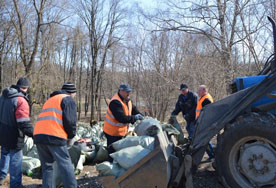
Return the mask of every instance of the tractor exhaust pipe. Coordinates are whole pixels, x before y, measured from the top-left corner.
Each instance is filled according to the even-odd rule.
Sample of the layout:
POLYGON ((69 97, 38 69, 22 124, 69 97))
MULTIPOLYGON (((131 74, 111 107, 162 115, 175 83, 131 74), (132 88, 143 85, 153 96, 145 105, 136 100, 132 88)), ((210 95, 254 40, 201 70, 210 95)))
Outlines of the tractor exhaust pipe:
POLYGON ((268 16, 268 20, 271 22, 273 30, 274 45, 274 60, 272 64, 271 65, 271 71, 274 71, 276 67, 276 60, 275 56, 276 50, 276 27, 275 22, 272 18, 268 16))

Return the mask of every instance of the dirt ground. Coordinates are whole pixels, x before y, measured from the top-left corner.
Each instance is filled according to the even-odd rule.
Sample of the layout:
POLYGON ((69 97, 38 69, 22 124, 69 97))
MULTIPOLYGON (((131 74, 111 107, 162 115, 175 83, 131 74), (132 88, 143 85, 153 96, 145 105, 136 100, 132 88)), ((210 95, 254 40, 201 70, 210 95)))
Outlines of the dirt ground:
MULTIPOLYGON (((216 172, 212 166, 212 165, 211 161, 207 163, 201 163, 198 168, 198 170, 194 176, 193 177, 194 188, 223 188, 223 186, 219 183, 216 172)), ((99 180, 98 175, 95 164, 85 164, 83 170, 80 174, 76 176, 78 184, 78 187, 83 188, 103 188, 99 180)), ((29 188, 37 188, 41 187, 42 182, 41 177, 39 178, 34 178, 23 175, 23 183, 24 187, 29 188)), ((0 187, 7 188, 8 188, 9 184, 9 176, 8 176, 5 181, 3 186, 0 187)), ((205 153, 203 160, 203 161, 208 157, 205 153)), ((213 139, 214 146, 216 144, 215 141, 217 139, 213 139)))
MULTIPOLYGON (((78 187, 83 188, 87 188, 91 187, 96 188, 100 188, 104 187, 99 183, 98 177, 98 173, 96 170, 96 169, 95 165, 85 165, 84 168, 84 170, 78 175, 76 177, 78 183, 78 187)), ((37 188, 42 187, 42 181, 41 177, 39 178, 34 178, 23 175, 23 180, 22 178, 23 186, 26 188, 37 188)), ((9 186, 9 175, 4 182, 3 188, 8 188, 9 186)))
MULTIPOLYGON (((210 163, 202 163, 201 165, 200 163, 197 173, 193 176, 193 180, 194 188, 223 188, 222 184, 219 183, 218 178, 216 172, 212 166, 212 164, 210 163)), ((207 158, 206 156, 205 158, 207 158)))
MULTIPOLYGON (((207 163, 201 163, 198 168, 198 170, 194 176, 193 175, 193 180, 194 188, 223 188, 223 186, 219 183, 216 172, 212 166, 212 165, 211 161, 207 163)), ((98 175, 95 164, 85 164, 84 167, 83 171, 78 175, 76 177, 78 183, 78 187, 83 188, 103 188, 99 180, 98 175)), ((41 177, 37 178, 34 178, 23 175, 23 183, 24 187, 29 188, 37 188, 42 187, 42 182, 41 177)), ((5 181, 3 186, 0 187, 7 188, 8 188, 9 184, 9 176, 8 176, 5 181)), ((186 131, 184 127, 184 123, 180 121, 181 126, 185 136, 186 137, 188 136, 186 131)), ((216 138, 213 138, 212 142, 215 147, 216 145, 216 138)), ((204 158, 203 156, 203 161, 208 157, 205 152, 204 158)))
MULTIPOLYGON (((193 176, 194 188, 223 188, 223 187, 218 181, 218 179, 216 173, 211 164, 212 163, 202 163, 199 167, 197 173, 193 176)), ((96 170, 95 165, 85 165, 83 171, 75 178, 77 178, 78 186, 81 188, 103 188, 103 187, 99 181, 98 177, 98 173, 96 170)), ((42 181, 41 179, 33 178, 23 175, 23 183, 24 187, 29 188, 37 188, 41 187, 42 181)), ((8 188, 9 184, 9 177, 7 177, 4 183, 3 188, 8 188)))

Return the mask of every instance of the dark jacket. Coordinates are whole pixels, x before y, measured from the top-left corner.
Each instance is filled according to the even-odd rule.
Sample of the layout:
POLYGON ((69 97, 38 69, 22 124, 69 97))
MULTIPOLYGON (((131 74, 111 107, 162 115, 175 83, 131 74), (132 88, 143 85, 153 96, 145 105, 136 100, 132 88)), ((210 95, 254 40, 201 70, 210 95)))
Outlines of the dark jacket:
POLYGON ((202 103, 202 107, 203 107, 211 103, 212 103, 210 99, 206 98, 202 103))
POLYGON ((186 121, 190 122, 195 120, 196 109, 197 103, 197 98, 198 98, 196 94, 190 91, 189 91, 187 95, 188 96, 185 96, 182 94, 179 95, 178 100, 175 107, 174 111, 170 114, 173 115, 178 115, 180 111, 182 113, 186 121))
MULTIPOLYGON (((73 98, 69 96, 65 97, 64 97, 61 102, 62 113, 63 125, 65 131, 68 135, 68 139, 72 139, 76 134, 76 127, 77 117, 76 106, 75 102, 73 98)), ((49 135, 39 134, 38 134, 34 136, 34 140, 36 144, 40 144, 59 145, 65 145, 67 144, 67 140, 57 137, 49 135)), ((51 94, 50 97, 52 97, 59 94, 69 94, 65 91, 61 90, 62 91, 56 91, 51 94)))
POLYGON ((22 149, 24 146, 24 136, 26 135, 32 138, 33 134, 33 128, 30 122, 28 98, 26 97, 26 93, 22 92, 17 86, 13 85, 11 87, 4 89, 0 98, 0 145, 7 148, 12 149, 22 149))
MULTIPOLYGON (((122 105, 119 100, 114 100, 110 102, 109 106, 110 110, 115 118, 115 119, 121 123, 132 123, 132 125, 135 121, 135 115, 137 114, 141 114, 138 110, 135 105, 132 104, 132 111, 131 116, 126 116, 124 113, 122 105)), ((119 97, 127 104, 127 101, 124 101, 124 100, 120 95, 118 92, 119 97)))

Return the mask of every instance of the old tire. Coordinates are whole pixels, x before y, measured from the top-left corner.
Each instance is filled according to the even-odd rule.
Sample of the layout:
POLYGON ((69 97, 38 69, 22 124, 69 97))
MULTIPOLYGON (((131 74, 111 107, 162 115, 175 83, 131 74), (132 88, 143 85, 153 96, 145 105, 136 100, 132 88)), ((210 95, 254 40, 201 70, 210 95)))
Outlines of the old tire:
POLYGON ((216 165, 218 174, 221 181, 225 187, 238 188, 267 187, 272 187, 276 186, 275 178, 276 180, 276 119, 274 115, 266 113, 251 113, 238 117, 220 137, 217 147, 216 156, 216 165))

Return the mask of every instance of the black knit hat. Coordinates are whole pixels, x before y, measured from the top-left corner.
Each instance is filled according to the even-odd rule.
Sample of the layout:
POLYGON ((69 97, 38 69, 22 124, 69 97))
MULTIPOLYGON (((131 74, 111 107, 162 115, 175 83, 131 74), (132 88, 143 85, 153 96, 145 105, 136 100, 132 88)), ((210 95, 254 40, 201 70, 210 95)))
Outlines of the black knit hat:
POLYGON ((74 84, 70 82, 67 82, 63 84, 62 89, 63 90, 69 93, 76 93, 76 88, 74 84))
POLYGON ((20 79, 18 80, 16 85, 20 88, 28 88, 29 86, 29 82, 28 78, 24 77, 20 77, 22 78, 18 78, 20 79))

